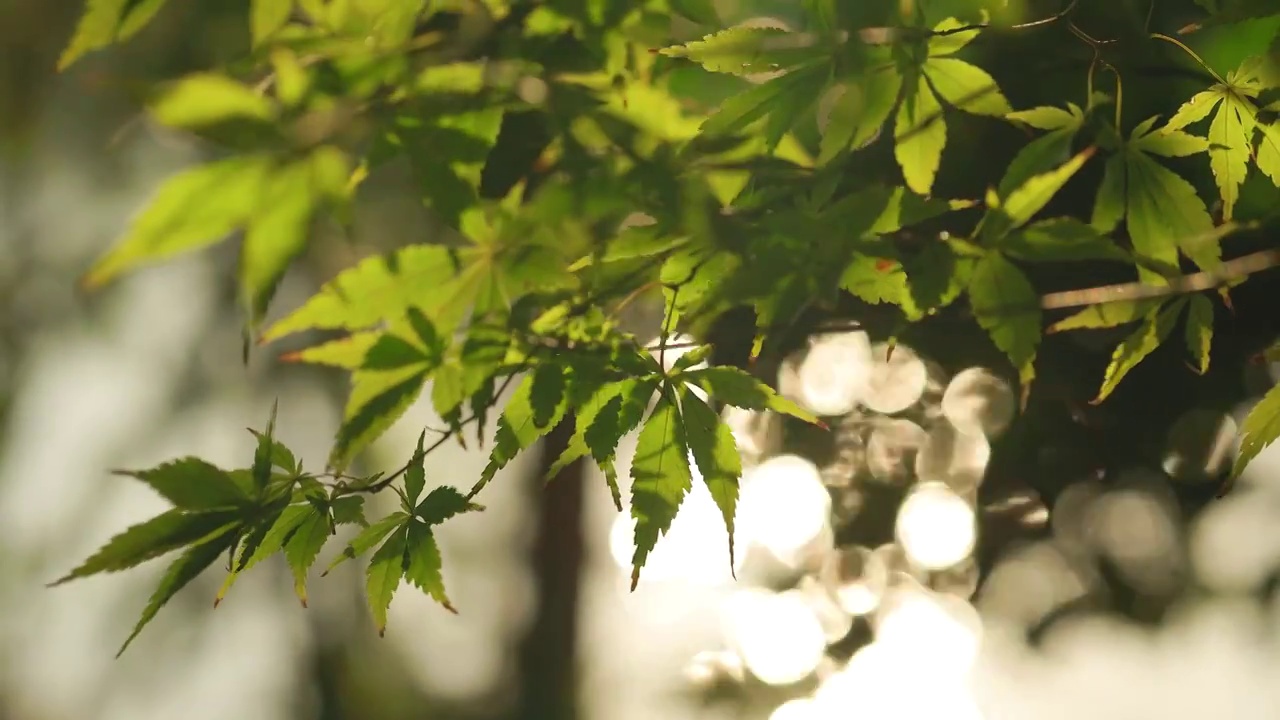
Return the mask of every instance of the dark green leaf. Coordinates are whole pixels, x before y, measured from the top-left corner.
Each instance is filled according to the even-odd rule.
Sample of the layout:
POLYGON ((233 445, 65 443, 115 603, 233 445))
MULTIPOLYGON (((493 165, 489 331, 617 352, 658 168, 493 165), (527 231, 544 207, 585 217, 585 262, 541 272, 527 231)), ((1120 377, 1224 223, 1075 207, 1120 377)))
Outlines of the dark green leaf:
POLYGON ((422 521, 432 525, 437 525, 458 514, 483 510, 483 506, 472 502, 455 488, 450 486, 441 486, 432 490, 415 509, 413 514, 422 521))
POLYGON ((215 508, 242 505, 248 502, 248 498, 224 470, 197 458, 189 457, 166 463, 148 470, 134 471, 117 471, 122 475, 133 477, 149 485, 178 508, 185 510, 207 510, 215 508))
POLYGON ((221 534, 238 525, 238 513, 222 511, 202 513, 188 513, 177 510, 171 510, 130 528, 115 536, 77 568, 51 585, 56 586, 72 580, 104 572, 114 572, 130 568, 188 545, 194 545, 221 534))
POLYGON ((553 363, 543 363, 524 378, 507 404, 500 419, 490 460, 470 494, 472 497, 521 451, 529 447, 557 424, 566 410, 564 374, 563 368, 553 363))
POLYGON ((1064 217, 1035 222, 1003 238, 997 245, 1001 251, 1022 260, 1051 262, 1101 260, 1125 261, 1129 257, 1116 243, 1090 226, 1074 218, 1064 217))
POLYGON ((212 534, 195 544, 167 569, 149 600, 134 628, 117 653, 118 658, 165 604, 179 591, 197 577, 207 568, 224 552, 234 544, 236 537, 233 526, 225 526, 219 532, 212 534))

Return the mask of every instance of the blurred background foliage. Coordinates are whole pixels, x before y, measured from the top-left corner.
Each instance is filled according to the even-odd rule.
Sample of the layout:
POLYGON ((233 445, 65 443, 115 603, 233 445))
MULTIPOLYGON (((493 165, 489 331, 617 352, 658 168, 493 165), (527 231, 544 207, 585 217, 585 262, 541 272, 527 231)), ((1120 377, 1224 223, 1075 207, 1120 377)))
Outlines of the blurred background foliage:
MULTIPOLYGON (((55 74, 54 67, 83 7, 77 0, 0 0, 0 720, 195 718, 430 720, 500 718, 621 720, 767 716, 778 698, 713 705, 686 691, 681 669, 687 657, 713 642, 717 594, 708 588, 643 587, 629 595, 607 550, 613 511, 597 478, 542 487, 538 454, 516 461, 487 492, 488 513, 455 520, 440 533, 458 617, 445 616, 426 599, 404 592, 392 603, 392 631, 382 640, 369 630, 357 572, 335 573, 305 612, 297 607, 282 563, 248 577, 216 613, 209 607, 219 579, 207 578, 179 597, 129 655, 111 660, 120 635, 154 583, 156 567, 48 591, 42 585, 122 526, 162 507, 148 490, 110 478, 104 468, 145 466, 183 453, 234 464, 253 450, 244 426, 260 427, 273 398, 280 398, 279 435, 313 466, 322 465, 340 417, 344 384, 338 374, 301 366, 280 367, 273 353, 257 353, 244 368, 231 248, 225 247, 131 276, 90 300, 76 292, 76 279, 107 246, 162 178, 208 156, 210 148, 140 121, 138 104, 155 82, 240 59, 248 46, 244 0, 172 3, 136 38, 55 74), (577 702, 558 693, 559 673, 576 677, 577 702)), ((1280 716, 1274 673, 1280 668, 1280 611, 1273 591, 1280 552, 1275 455, 1260 457, 1254 494, 1231 499, 1193 526, 1190 512, 1178 518, 1180 537, 1205 573, 1208 601, 1159 632, 1112 620, 1086 623, 1061 637, 1046 660, 1017 643, 994 646, 980 679, 988 718, 1130 717, 1268 719, 1280 716)), ((1080 449, 1123 461, 1133 445, 1121 426, 1166 427, 1177 412, 1198 404, 1233 411, 1271 382, 1263 366, 1235 372, 1280 323, 1280 313, 1250 315, 1252 325, 1221 332, 1225 372, 1190 385, 1174 357, 1155 358, 1075 442, 1045 443, 1042 438, 1076 429, 1030 425, 1007 442, 1021 472, 1072 474, 1081 470, 1080 449)), ((433 227, 406 167, 392 165, 363 185, 350 241, 335 227, 322 227, 303 262, 286 277, 276 306, 293 308, 355 258, 413 243, 433 227)), ((1091 53, 1048 58, 1027 46, 1028 67, 991 69, 1016 108, 1057 101, 1063 84, 1077 84, 1091 53)), ((1130 118, 1166 113, 1205 82, 1169 47, 1145 64, 1152 79, 1125 88, 1130 118)), ((1017 131, 986 119, 961 119, 938 187, 944 189, 1008 164, 990 137, 1017 131)), ((1220 73, 1268 47, 1280 24, 1275 16, 1243 26, 1197 31, 1195 50, 1220 73)), ((1036 545, 1040 572, 1010 565, 1011 603, 1038 623, 1060 601, 1018 602, 1063 578, 1043 569, 1067 562, 1036 545)), ((393 467, 409 454, 419 426, 439 420, 421 403, 375 447, 373 462, 393 467)), ((762 16, 795 25, 802 21, 795 1, 717 2, 724 24, 762 16)), ((1058 338, 1065 360, 1048 367, 1047 385, 1095 386, 1101 371, 1058 338)), ((468 483, 484 465, 485 454, 448 447, 430 461, 436 470, 468 483)), ((931 344, 950 348, 953 366, 992 358, 984 339, 938 334, 931 344)), ((1082 3, 1082 27, 1095 12, 1107 28, 1117 14, 1145 12, 1145 2, 1082 3)), ((1246 182, 1240 214, 1264 214, 1274 194, 1246 182)), ((1259 308, 1279 297, 1274 283, 1245 287, 1236 303, 1259 308)), ((1166 33, 1199 16, 1189 0, 1168 13, 1166 33)), ((710 99, 723 90, 702 85, 705 73, 690 69, 684 82, 710 99)), ((1030 19, 1055 2, 1028 2, 1015 10, 1030 19)))

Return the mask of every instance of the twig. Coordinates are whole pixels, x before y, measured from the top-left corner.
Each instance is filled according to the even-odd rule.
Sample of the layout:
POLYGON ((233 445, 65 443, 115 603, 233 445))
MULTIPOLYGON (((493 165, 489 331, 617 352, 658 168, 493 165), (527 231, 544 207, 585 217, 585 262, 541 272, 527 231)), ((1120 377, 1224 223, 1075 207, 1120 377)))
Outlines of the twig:
POLYGON ((1280 250, 1263 250, 1224 262, 1219 268, 1199 272, 1170 279, 1167 285, 1153 285, 1140 282, 1124 283, 1051 293, 1041 297, 1040 307, 1047 310, 1080 307, 1110 302, 1139 300, 1208 290, 1280 265, 1280 250))

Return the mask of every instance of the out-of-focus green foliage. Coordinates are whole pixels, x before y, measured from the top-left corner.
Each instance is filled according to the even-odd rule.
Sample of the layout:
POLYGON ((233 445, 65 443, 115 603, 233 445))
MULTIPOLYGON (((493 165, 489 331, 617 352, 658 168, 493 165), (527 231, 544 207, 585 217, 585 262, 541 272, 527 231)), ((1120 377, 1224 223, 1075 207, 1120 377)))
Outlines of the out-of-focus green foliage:
MULTIPOLYGON (((1085 291, 1099 262, 1132 269, 1138 293, 1099 295, 1049 331, 1130 325, 1100 383, 1099 403, 1185 319, 1183 337, 1195 370, 1209 369, 1219 289, 1274 261, 1233 262, 1232 237, 1272 226, 1280 179, 1280 72, 1275 45, 1280 9, 1267 2, 991 1, 812 0, 776 9, 787 21, 725 22, 716 3, 690 0, 252 0, 243 21, 251 54, 230 67, 206 69, 157 88, 147 108, 153 121, 224 147, 225 156, 171 177, 84 280, 97 286, 130 269, 237 237, 245 323, 263 342, 320 328, 349 334, 291 355, 291 359, 349 370, 352 388, 327 473, 305 473, 267 431, 251 469, 227 472, 191 458, 133 474, 173 502, 176 508, 119 536, 63 580, 123 568, 181 549, 138 626, 224 551, 230 557, 228 582, 267 554, 284 553, 305 604, 307 573, 338 522, 366 526, 333 564, 372 550, 367 595, 381 631, 392 594, 405 579, 449 608, 432 527, 463 511, 505 465, 569 416, 577 427, 556 469, 588 455, 600 466, 621 508, 613 455, 621 436, 639 429, 629 505, 636 522, 633 585, 653 547, 668 528, 697 471, 724 513, 731 540, 741 462, 714 405, 769 409, 820 422, 741 369, 713 364, 704 345, 673 363, 662 361, 675 331, 701 338, 729 310, 751 309, 758 327, 751 355, 774 352, 803 313, 857 299, 912 325, 962 305, 1031 391, 1050 300, 1034 269, 1050 265, 1085 291), (260 326, 278 280, 304 249, 317 216, 346 220, 355 191, 369 174, 397 158, 408 161, 425 203, 451 231, 352 266, 275 324, 260 326), (351 477, 344 470, 430 383, 432 403, 449 425, 390 476, 351 477), (445 487, 423 495, 425 454, 485 421, 500 412, 488 465, 467 494, 445 487), (623 307, 647 294, 666 307, 662 345, 653 351, 618 325, 623 307), (404 507, 387 518, 366 524, 360 497, 390 488, 404 507)), ((162 0, 90 0, 61 65, 132 36, 162 8, 162 0)), ((1274 390, 1246 422, 1239 468, 1280 433, 1280 390, 1274 390)))

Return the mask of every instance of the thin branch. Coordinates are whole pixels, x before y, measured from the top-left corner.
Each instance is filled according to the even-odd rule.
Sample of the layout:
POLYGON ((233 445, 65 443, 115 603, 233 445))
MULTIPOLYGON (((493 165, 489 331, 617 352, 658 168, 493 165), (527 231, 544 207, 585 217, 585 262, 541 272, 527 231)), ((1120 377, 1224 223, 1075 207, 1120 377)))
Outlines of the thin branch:
POLYGON ((1262 250, 1225 262, 1218 268, 1186 275, 1171 279, 1167 285, 1153 285, 1140 282, 1124 283, 1051 293, 1041 297, 1040 307, 1047 310, 1089 306, 1101 303, 1147 299, 1202 291, 1221 286, 1259 272, 1280 266, 1280 250, 1262 250))

